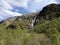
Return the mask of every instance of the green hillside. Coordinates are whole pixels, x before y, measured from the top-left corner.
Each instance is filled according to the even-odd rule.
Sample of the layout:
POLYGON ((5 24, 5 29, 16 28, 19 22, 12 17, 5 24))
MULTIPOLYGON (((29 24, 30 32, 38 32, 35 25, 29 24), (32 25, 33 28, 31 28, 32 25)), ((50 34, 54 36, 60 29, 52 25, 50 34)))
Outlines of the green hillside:
POLYGON ((25 16, 19 17, 19 16, 11 18, 8 19, 3 21, 4 22, 0 24, 0 45, 60 45, 60 5, 58 4, 59 5, 55 4, 51 4, 47 6, 43 8, 43 9, 39 14, 35 14, 37 15, 34 14, 30 15, 30 16, 25 16), (29 29, 29 25, 31 21, 35 15, 36 17, 37 16, 34 24, 34 27, 31 29, 29 29), (32 15, 34 15, 34 16, 33 17, 32 15))

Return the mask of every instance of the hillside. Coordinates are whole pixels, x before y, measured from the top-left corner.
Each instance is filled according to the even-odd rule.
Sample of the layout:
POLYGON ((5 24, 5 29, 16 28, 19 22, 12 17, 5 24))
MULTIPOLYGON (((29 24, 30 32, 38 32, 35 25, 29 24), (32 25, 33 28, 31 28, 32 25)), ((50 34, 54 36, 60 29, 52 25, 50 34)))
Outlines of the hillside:
POLYGON ((21 17, 19 16, 9 18, 3 21, 2 22, 0 25, 0 45, 60 45, 59 41, 60 43, 60 4, 49 4, 51 5, 47 5, 47 6, 43 8, 43 10, 39 12, 39 11, 35 13, 25 14, 22 16, 21 17), (30 29, 29 26, 31 23, 31 21, 36 17, 34 24, 33 22, 34 27, 30 29))

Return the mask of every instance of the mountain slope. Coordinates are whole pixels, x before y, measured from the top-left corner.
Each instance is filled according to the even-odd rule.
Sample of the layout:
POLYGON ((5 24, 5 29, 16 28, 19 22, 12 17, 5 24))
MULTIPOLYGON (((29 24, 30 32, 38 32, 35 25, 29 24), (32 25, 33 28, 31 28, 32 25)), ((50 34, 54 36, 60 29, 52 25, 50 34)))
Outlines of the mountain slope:
POLYGON ((37 22, 38 19, 40 22, 44 20, 48 20, 46 21, 50 20, 49 21, 55 18, 56 18, 60 17, 60 4, 49 4, 51 5, 47 5, 47 6, 43 8, 43 10, 38 14, 36 22, 37 22))
POLYGON ((7 18, 9 19, 2 21, 4 22, 0 24, 0 45, 60 45, 60 4, 49 4, 51 5, 47 5, 46 8, 45 6, 41 12, 34 13, 28 14, 25 15, 25 14, 22 16, 18 16, 11 18, 7 18), (33 25, 34 25, 34 27, 30 29, 29 26, 31 23, 31 22, 34 18, 35 17, 36 17, 35 21, 33 25))
POLYGON ((36 15, 40 12, 36 12, 36 13, 25 14, 21 16, 18 16, 12 17, 2 21, 1 23, 5 25, 5 27, 9 27, 9 26, 14 24, 17 28, 18 26, 18 25, 16 25, 18 22, 19 26, 21 26, 23 27, 21 28, 26 27, 24 28, 29 28, 29 25, 35 16, 38 16, 36 15), (16 24, 14 23, 16 22, 16 24))
POLYGON ((52 45, 60 45, 59 41, 60 42, 59 38, 60 40, 60 4, 51 4, 49 5, 48 5, 45 7, 43 9, 37 16, 35 24, 35 28, 34 26, 33 31, 35 31, 37 33, 41 34, 42 33, 47 35, 52 41, 52 45))

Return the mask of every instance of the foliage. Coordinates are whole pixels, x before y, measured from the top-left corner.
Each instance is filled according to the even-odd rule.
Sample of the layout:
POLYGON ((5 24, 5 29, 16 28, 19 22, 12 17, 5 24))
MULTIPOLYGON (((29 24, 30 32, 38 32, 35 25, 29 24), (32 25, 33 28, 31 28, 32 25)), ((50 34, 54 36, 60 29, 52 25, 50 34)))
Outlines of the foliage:
MULTIPOLYGON (((24 16, 18 19, 18 18, 13 22, 8 22, 8 24, 7 23, 8 26, 6 26, 5 22, 2 24, 0 24, 0 45, 60 45, 59 41, 60 43, 60 5, 58 4, 59 5, 55 4, 50 4, 52 5, 49 5, 43 8, 43 9, 37 16, 34 28, 29 30, 28 28, 29 24, 33 17, 32 16, 28 18, 25 18, 29 16, 24 17, 24 16), (9 23, 11 23, 10 25, 8 25, 9 23), (22 18, 22 19, 21 20, 21 18, 22 18), (28 19, 29 19, 29 20, 28 21, 28 19)), ((12 17, 11 20, 12 21, 12 17)), ((14 18, 13 17, 13 19, 14 19, 14 18)))

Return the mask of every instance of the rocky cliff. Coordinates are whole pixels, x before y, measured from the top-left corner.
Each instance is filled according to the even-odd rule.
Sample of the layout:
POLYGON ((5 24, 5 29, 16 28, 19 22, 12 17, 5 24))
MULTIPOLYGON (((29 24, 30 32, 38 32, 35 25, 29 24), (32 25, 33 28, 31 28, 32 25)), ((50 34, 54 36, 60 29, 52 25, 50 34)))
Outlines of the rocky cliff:
POLYGON ((53 19, 60 17, 60 4, 52 4, 45 6, 42 11, 38 14, 36 19, 36 23, 39 22, 47 21, 51 21, 53 19))

